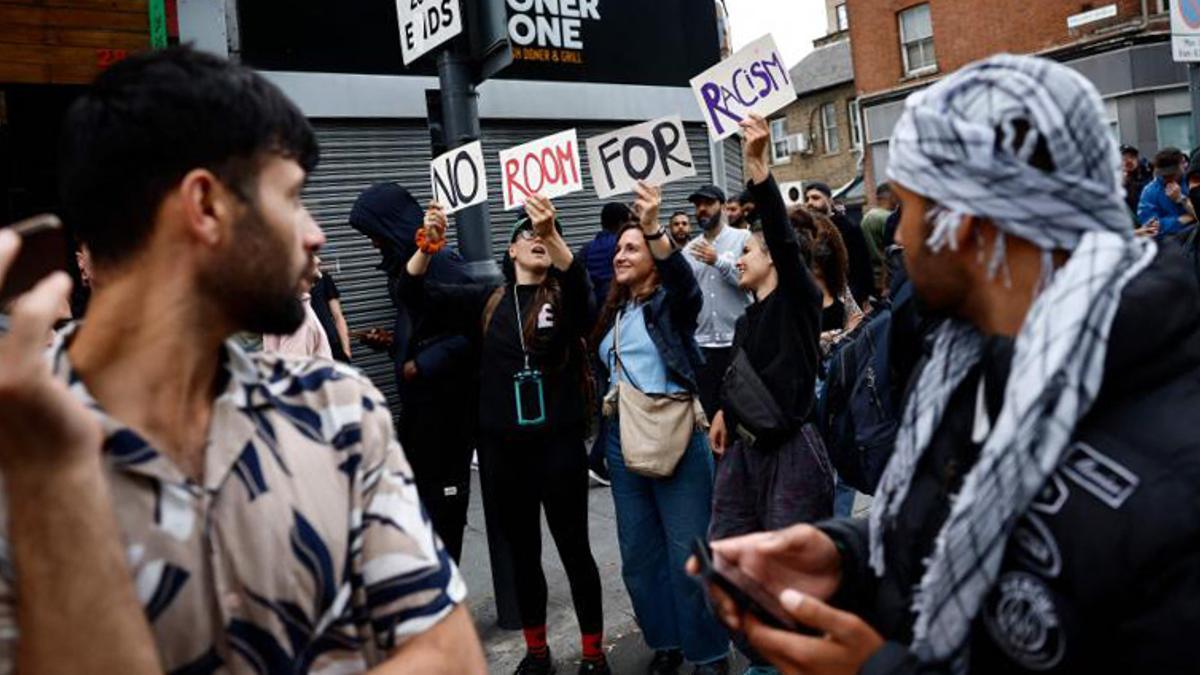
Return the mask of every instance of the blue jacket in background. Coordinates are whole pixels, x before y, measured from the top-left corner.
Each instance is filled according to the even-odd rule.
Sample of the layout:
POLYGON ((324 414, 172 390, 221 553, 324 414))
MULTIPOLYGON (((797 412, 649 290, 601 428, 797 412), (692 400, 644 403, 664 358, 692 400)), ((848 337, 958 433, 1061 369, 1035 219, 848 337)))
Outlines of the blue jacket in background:
POLYGON ((606 300, 613 274, 613 264, 618 238, 616 233, 602 230, 595 237, 592 241, 582 247, 578 254, 584 261, 588 275, 591 281, 597 311, 601 308, 606 300))
POLYGON ((1187 213, 1184 205, 1172 201, 1165 193, 1165 185, 1162 177, 1156 177, 1152 182, 1148 183, 1142 191, 1137 210, 1137 219, 1140 225, 1144 226, 1153 218, 1158 218, 1160 225, 1159 239, 1180 231, 1186 226, 1180 224, 1179 217, 1187 213))

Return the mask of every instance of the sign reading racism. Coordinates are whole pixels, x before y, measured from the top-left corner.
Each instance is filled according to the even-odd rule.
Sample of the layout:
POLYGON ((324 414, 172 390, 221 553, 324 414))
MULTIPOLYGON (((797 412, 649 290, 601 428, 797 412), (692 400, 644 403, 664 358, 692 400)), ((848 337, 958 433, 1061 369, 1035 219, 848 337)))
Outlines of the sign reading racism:
POLYGON ((431 181, 434 200, 443 205, 447 215, 487 201, 487 185, 481 141, 475 141, 452 150, 434 159, 431 165, 431 181))
POLYGON ((767 116, 798 98, 782 57, 772 37, 768 34, 751 43, 728 58, 692 79, 691 85, 700 108, 704 114, 712 140, 719 141, 739 131, 739 123, 751 113, 767 116))
POLYGON ((449 40, 462 32, 462 18, 458 0, 396 0, 397 16, 399 25, 402 57, 406 66, 428 52, 449 40))
POLYGON ((601 199, 631 191, 639 180, 651 185, 661 185, 697 174, 687 141, 685 129, 679 115, 674 115, 627 127, 588 139, 586 143, 589 169, 597 196, 601 199))
POLYGON ((502 189, 506 211, 523 205, 528 196, 535 193, 551 198, 571 193, 583 189, 582 175, 576 130, 572 129, 545 137, 499 152, 499 158, 502 176, 502 189))

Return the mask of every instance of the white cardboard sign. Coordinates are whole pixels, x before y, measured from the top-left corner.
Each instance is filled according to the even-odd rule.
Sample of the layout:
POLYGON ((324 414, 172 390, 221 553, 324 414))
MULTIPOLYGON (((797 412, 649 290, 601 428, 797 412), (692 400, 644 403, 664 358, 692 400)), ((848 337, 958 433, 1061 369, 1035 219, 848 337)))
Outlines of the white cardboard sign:
POLYGON ((499 152, 505 211, 522 206, 529 195, 537 192, 550 199, 584 189, 576 129, 570 129, 499 152))
POLYGON ((458 0, 396 0, 397 12, 403 61, 406 66, 425 54, 461 33, 463 29, 461 11, 458 0))
POLYGON ((723 61, 693 78, 690 82, 698 104, 704 115, 712 140, 719 141, 739 131, 739 123, 752 112, 765 117, 795 100, 797 95, 783 58, 770 34, 756 40, 723 61))
POLYGON ((445 153, 432 161, 430 167, 433 198, 445 207, 445 213, 449 214, 487 201, 487 182, 481 141, 475 141, 445 153))
POLYGON ((590 138, 586 141, 589 170, 597 196, 601 199, 632 191, 639 180, 649 185, 661 185, 697 174, 687 140, 685 130, 679 114, 642 123, 590 138))

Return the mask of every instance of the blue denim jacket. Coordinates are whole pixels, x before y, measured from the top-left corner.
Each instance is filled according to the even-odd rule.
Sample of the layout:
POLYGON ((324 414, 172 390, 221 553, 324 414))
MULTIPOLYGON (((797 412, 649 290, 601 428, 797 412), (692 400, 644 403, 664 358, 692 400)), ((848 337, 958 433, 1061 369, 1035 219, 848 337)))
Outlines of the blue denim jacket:
MULTIPOLYGON (((670 378, 690 392, 697 392, 696 373, 704 361, 695 338, 699 315, 703 305, 703 297, 692 270, 681 251, 676 251, 666 259, 656 261, 661 284, 645 305, 644 313, 647 330, 665 364, 670 378)), ((607 333, 612 327, 611 322, 605 329, 607 333)), ((608 375, 605 365, 606 380, 608 375)))

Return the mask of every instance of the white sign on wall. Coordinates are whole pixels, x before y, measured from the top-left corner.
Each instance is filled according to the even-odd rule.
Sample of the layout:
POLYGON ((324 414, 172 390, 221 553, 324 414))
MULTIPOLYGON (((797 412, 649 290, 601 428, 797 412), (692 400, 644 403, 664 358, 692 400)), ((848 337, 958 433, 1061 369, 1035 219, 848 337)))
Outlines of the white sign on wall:
POLYGON ((638 180, 654 186, 693 176, 697 173, 687 141, 685 128, 678 114, 642 123, 590 138, 586 141, 589 169, 597 196, 601 199, 631 191, 638 180))
POLYGON ((396 0, 403 63, 407 66, 423 55, 451 39, 462 32, 462 17, 458 0, 396 0))
POLYGON ((1068 17, 1067 22, 1068 29, 1072 30, 1088 24, 1112 18, 1118 16, 1118 7, 1115 3, 1099 8, 1077 14, 1068 17))
POLYGON ((1172 0, 1170 10, 1173 58, 1177 62, 1200 62, 1200 0, 1172 0))

